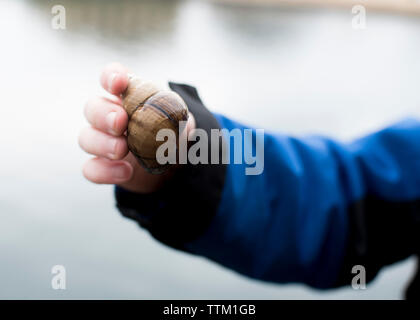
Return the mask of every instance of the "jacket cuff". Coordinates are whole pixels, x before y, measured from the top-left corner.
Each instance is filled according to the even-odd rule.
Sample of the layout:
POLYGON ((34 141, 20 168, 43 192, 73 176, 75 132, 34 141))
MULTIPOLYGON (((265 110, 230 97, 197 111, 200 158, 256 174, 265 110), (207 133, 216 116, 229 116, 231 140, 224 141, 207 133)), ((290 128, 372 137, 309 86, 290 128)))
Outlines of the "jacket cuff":
MULTIPOLYGON (((351 284, 354 276, 351 269, 356 265, 360 265, 364 267, 366 271, 366 282, 370 282, 375 278, 382 267, 389 265, 402 260, 414 254, 420 254, 420 199, 404 202, 390 202, 372 195, 369 195, 351 205, 348 209, 349 215, 349 230, 346 253, 342 263, 340 272, 334 287, 338 287, 351 284)), ((418 295, 420 291, 419 287, 420 277, 418 275, 417 284, 414 281, 411 289, 411 296, 414 296, 414 291, 418 295)))
MULTIPOLYGON (((117 186, 115 192, 117 207, 123 216, 136 220, 141 226, 149 231, 153 237, 169 246, 186 251, 185 244, 198 238, 208 227, 218 209, 224 185, 226 170, 226 166, 219 158, 219 164, 211 164, 210 153, 208 151, 208 164, 191 164, 188 160, 187 164, 181 165, 177 168, 173 177, 158 191, 151 194, 144 194, 134 193, 117 186)), ((196 127, 205 130, 210 138, 211 129, 220 129, 220 125, 214 116, 203 104, 195 88, 184 84, 178 84, 170 82, 169 87, 181 96, 194 116, 196 123, 196 127)), ((223 154, 221 150, 223 142, 220 137, 219 146, 219 155, 223 154)), ((209 150, 211 142, 208 138, 209 150)))

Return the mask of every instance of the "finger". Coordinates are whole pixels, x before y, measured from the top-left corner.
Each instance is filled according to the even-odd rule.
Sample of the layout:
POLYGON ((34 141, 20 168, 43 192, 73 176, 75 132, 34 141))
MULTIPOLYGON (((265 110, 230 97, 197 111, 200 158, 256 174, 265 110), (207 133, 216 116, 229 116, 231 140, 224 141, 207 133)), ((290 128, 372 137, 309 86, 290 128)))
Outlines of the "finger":
POLYGON ((119 63, 111 63, 105 67, 100 77, 100 82, 103 88, 112 94, 119 96, 127 88, 128 82, 128 78, 127 74, 129 70, 119 63))
POLYGON ((127 128, 128 122, 128 116, 124 109, 119 105, 115 102, 109 99, 101 97, 94 97, 87 102, 84 110, 85 116, 88 121, 92 126, 101 131, 106 132, 112 135, 118 136, 123 134, 127 128))
POLYGON ((103 184, 120 184, 128 181, 132 178, 133 170, 131 164, 126 161, 114 161, 102 158, 93 158, 86 162, 83 168, 83 173, 84 177, 94 183, 103 184))
POLYGON ((102 132, 92 127, 89 127, 82 130, 79 136, 79 144, 82 149, 88 153, 98 156, 107 158, 111 160, 119 160, 124 158, 128 153, 128 149, 126 140, 123 136, 119 137, 115 137, 102 132))

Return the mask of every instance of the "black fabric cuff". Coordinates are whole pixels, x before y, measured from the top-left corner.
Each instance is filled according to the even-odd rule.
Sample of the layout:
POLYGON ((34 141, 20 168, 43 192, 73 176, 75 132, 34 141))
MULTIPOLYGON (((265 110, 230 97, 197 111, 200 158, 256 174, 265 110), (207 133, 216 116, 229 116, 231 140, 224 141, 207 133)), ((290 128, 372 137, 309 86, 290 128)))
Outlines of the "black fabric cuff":
MULTIPOLYGON (((374 279, 382 267, 383 267, 404 259, 414 254, 420 253, 420 200, 409 201, 405 202, 392 202, 384 200, 374 196, 366 196, 365 198, 351 205, 348 209, 350 223, 347 249, 340 273, 335 286, 351 285, 352 279, 355 275, 351 273, 354 265, 362 265, 366 271, 366 281, 368 282, 374 279)), ((413 286, 411 292, 415 291, 413 286)))
MULTIPOLYGON (((226 169, 226 164, 222 164, 220 159, 219 164, 210 164, 210 151, 209 154, 208 164, 195 164, 188 163, 179 166, 174 175, 159 191, 151 194, 144 194, 134 193, 117 186, 115 192, 117 207, 124 216, 136 220, 141 226, 145 228, 158 240, 172 247, 184 250, 184 244, 197 238, 206 230, 218 209, 224 185, 226 169)), ((202 103, 195 88, 184 84, 178 84, 170 82, 169 87, 183 98, 196 121, 196 127, 205 130, 210 138, 210 129, 221 129, 218 121, 202 103)), ((219 146, 220 151, 224 142, 220 137, 219 146)), ((209 138, 209 151, 211 142, 209 138)))

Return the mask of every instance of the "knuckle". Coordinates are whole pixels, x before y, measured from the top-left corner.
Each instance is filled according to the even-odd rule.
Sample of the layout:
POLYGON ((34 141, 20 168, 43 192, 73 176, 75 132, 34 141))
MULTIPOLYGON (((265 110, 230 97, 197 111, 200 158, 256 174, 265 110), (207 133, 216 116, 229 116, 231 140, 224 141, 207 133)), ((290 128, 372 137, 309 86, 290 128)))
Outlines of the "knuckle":
POLYGON ((97 158, 92 158, 85 163, 82 169, 82 173, 85 178, 91 182, 97 184, 101 184, 100 178, 96 172, 98 170, 94 170, 96 168, 97 164, 97 158))
POLYGON ((84 151, 85 147, 85 142, 86 132, 87 128, 82 128, 80 132, 78 138, 78 144, 84 151))
POLYGON ((92 105, 93 105, 97 98, 96 96, 94 97, 89 97, 86 102, 85 105, 85 110, 89 110, 92 105))
POLYGON ((94 97, 90 97, 85 104, 84 108, 84 112, 85 116, 88 120, 91 120, 93 117, 93 112, 99 103, 100 98, 96 96, 94 97))
POLYGON ((86 162, 85 163, 82 169, 82 173, 84 177, 88 180, 93 182, 93 180, 90 174, 90 172, 89 168, 91 164, 92 159, 91 159, 86 162))
POLYGON ((96 131, 91 127, 86 127, 81 130, 81 131, 78 138, 78 142, 81 149, 88 153, 92 153, 94 151, 94 147, 95 145, 91 142, 95 139, 96 131))

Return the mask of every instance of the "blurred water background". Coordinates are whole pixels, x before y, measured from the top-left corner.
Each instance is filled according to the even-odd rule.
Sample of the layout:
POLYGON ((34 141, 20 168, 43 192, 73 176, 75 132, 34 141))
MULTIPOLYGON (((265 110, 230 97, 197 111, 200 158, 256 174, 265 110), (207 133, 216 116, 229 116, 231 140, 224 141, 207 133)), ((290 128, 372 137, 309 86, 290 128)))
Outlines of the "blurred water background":
POLYGON ((296 135, 311 133, 330 135, 343 140, 352 139, 407 115, 419 115, 420 20, 416 17, 368 12, 366 30, 352 29, 352 15, 350 10, 287 8, 262 8, 193 0, 105 1, 62 0, 58 1, 21 1, 1 0, 0 7, 1 70, 0 85, 2 92, 0 126, 1 163, 0 170, 0 298, 37 299, 179 298, 314 299, 400 298, 415 266, 414 258, 387 268, 364 291, 357 291, 347 288, 322 292, 299 285, 276 285, 250 280, 203 259, 169 249, 154 240, 134 223, 121 217, 115 208, 111 186, 98 186, 85 181, 81 174, 81 166, 88 157, 77 146, 78 131, 86 125, 82 112, 85 101, 94 94, 102 94, 98 81, 100 71, 109 61, 120 61, 141 76, 158 81, 172 80, 196 85, 208 108, 256 126, 296 135), (67 290, 51 290, 51 267, 57 264, 65 265, 67 273, 67 290), (66 9, 66 30, 53 30, 51 7, 61 3, 66 9))

